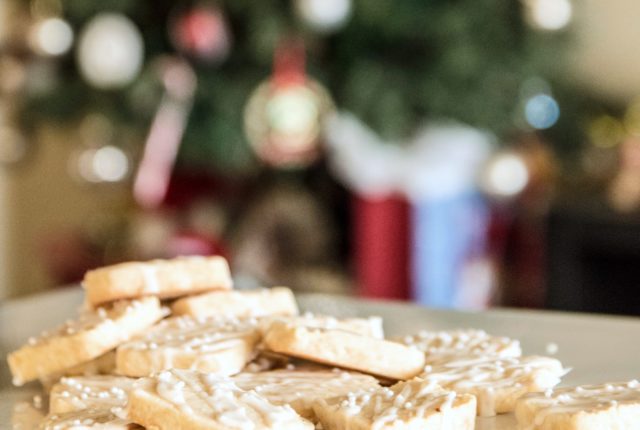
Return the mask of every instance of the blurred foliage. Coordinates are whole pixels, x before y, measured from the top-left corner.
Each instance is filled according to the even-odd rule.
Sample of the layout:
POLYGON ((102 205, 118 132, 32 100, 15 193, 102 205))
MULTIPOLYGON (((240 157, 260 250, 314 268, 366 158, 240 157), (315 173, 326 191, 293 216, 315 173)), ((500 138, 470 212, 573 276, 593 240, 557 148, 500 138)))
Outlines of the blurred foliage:
MULTIPOLYGON (((542 76, 553 83, 554 94, 560 94, 561 121, 548 132, 553 141, 569 151, 580 143, 586 104, 559 76, 555 66, 561 62, 566 36, 535 33, 524 21, 521 1, 510 0, 354 0, 352 16, 342 29, 331 35, 320 34, 305 26, 296 15, 291 0, 226 0, 217 2, 229 23, 233 47, 228 58, 218 66, 194 63, 200 83, 180 154, 181 163, 226 171, 242 172, 255 166, 243 132, 243 108, 252 90, 270 74, 274 49, 283 36, 300 35, 306 41, 308 73, 328 87, 339 108, 353 112, 386 139, 399 139, 410 136, 421 123, 431 119, 452 118, 492 131, 501 137, 507 136, 521 125, 521 85, 529 77, 542 76)), ((32 122, 42 119, 74 119, 89 111, 102 111, 116 121, 146 129, 161 95, 159 85, 153 84, 153 74, 146 70, 130 86, 118 91, 103 91, 92 88, 81 80, 72 55, 58 63, 59 84, 46 93, 31 96, 24 115, 32 122)), ((141 28, 145 42, 147 68, 161 54, 174 53, 167 28, 173 15, 199 3, 167 1, 140 2, 133 0, 62 0, 65 16, 79 34, 85 22, 100 11, 119 11, 130 17, 141 28)))

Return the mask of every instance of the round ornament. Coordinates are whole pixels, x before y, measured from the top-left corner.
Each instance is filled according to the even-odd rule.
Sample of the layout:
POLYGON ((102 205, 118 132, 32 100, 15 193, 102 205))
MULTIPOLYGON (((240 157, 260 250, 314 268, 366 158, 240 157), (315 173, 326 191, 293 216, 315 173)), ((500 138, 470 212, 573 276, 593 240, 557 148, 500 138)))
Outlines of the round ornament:
POLYGON ((320 140, 323 121, 327 114, 334 107, 327 90, 316 81, 307 79, 303 82, 285 85, 280 85, 270 80, 259 85, 250 98, 245 110, 245 129, 250 142, 258 157, 267 163, 275 166, 296 168, 310 165, 320 153, 320 140))
POLYGON ((130 19, 123 15, 114 13, 102 13, 97 15, 89 21, 81 34, 77 54, 77 61, 83 77, 92 85, 101 89, 110 89, 123 87, 133 81, 138 75, 142 66, 144 54, 144 46, 142 37, 137 27, 130 19))
POLYGON ((228 56, 231 46, 231 36, 223 13, 218 7, 210 6, 198 6, 177 14, 170 26, 170 38, 176 50, 194 59, 211 64, 221 63, 228 56))

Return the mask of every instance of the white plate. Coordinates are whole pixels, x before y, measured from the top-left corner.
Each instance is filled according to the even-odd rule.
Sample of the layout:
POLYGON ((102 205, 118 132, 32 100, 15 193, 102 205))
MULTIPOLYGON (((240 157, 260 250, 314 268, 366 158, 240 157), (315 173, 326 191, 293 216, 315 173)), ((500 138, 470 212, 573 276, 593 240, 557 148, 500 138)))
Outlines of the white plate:
MULTIPOLYGON (((461 312, 430 309, 408 304, 357 300, 352 298, 321 295, 302 295, 298 297, 301 309, 340 316, 359 316, 378 315, 384 317, 386 334, 392 336, 410 333, 424 329, 481 328, 491 333, 520 339, 525 354, 545 354, 548 344, 557 344, 558 351, 556 355, 565 365, 573 368, 572 372, 563 379, 563 385, 620 381, 640 378, 640 318, 614 317, 569 313, 513 310, 495 310, 484 312, 461 312)), ((78 288, 67 289, 7 302, 0 304, 0 351, 2 358, 8 352, 20 346, 25 339, 70 317, 82 301, 82 291, 78 288)), ((0 365, 0 423, 4 424, 0 428, 7 428, 10 422, 13 405, 38 393, 36 384, 18 390, 9 386, 9 372, 3 359, 0 365)), ((503 430, 515 428, 514 419, 509 415, 493 418, 478 419, 476 429, 481 430, 503 430)))

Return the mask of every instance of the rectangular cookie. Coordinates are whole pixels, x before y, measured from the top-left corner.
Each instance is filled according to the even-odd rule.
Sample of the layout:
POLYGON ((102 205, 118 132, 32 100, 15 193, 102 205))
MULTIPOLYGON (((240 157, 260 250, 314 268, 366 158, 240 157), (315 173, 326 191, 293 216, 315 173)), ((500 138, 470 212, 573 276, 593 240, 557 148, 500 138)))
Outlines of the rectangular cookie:
POLYGON ((228 264, 224 258, 219 256, 207 257, 191 256, 167 260, 156 260, 145 262, 128 262, 105 267, 87 272, 82 283, 85 290, 87 303, 94 307, 101 304, 121 299, 129 299, 147 296, 155 296, 163 298, 170 298, 216 290, 228 290, 232 288, 232 281, 228 264))
POLYGON ((469 329, 465 330, 437 331, 421 331, 413 335, 409 335, 397 338, 396 340, 406 345, 414 347, 425 353, 426 363, 434 365, 455 359, 455 358, 476 356, 483 357, 520 357, 522 353, 519 341, 505 337, 490 336, 484 330, 469 329))
POLYGON ((255 392, 239 389, 229 378, 219 377, 199 372, 173 369, 161 373, 152 378, 143 378, 136 385, 131 393, 128 408, 128 415, 133 421, 146 427, 161 430, 243 430, 247 429, 258 430, 314 430, 314 425, 296 414, 289 406, 276 406, 255 392))
POLYGON ((380 387, 378 381, 371 376, 352 372, 347 372, 336 369, 319 369, 311 370, 299 369, 293 370, 282 369, 258 373, 240 373, 231 378, 238 387, 246 391, 254 390, 275 405, 283 405, 288 404, 301 416, 312 421, 316 421, 313 409, 313 404, 316 400, 338 396, 345 395, 351 391, 363 390, 380 387))
POLYGON ((43 333, 40 337, 29 339, 28 343, 16 351, 9 354, 7 358, 15 385, 21 385, 35 379, 47 377, 96 358, 148 328, 166 315, 166 311, 162 308, 158 299, 153 297, 132 301, 119 301, 107 307, 84 313, 76 320, 70 320, 53 331, 43 333))
POLYGON ((443 391, 438 387, 417 379, 405 382, 401 382, 391 387, 382 387, 374 389, 356 391, 345 396, 341 396, 315 402, 314 409, 324 430, 433 430, 474 430, 476 401, 473 395, 443 391))
POLYGON ((417 377, 430 383, 439 385, 445 389, 454 391, 458 393, 468 393, 477 397, 478 416, 492 416, 502 413, 513 412, 517 399, 528 393, 544 391, 557 385, 567 372, 559 361, 550 357, 527 356, 523 357, 495 358, 474 357, 460 358, 436 366, 427 365, 424 372, 417 377))
POLYGON ((142 430, 142 427, 129 421, 128 419, 120 417, 107 410, 102 409, 92 410, 91 409, 58 414, 51 414, 46 417, 40 427, 41 430, 142 430))
POLYGON ((101 409, 124 408, 129 393, 136 379, 120 376, 103 376, 75 377, 65 377, 52 387, 49 396, 49 414, 60 414, 89 409, 101 409))
POLYGON ((528 394, 519 399, 516 406, 515 413, 519 430, 600 430, 604 429, 627 430, 637 430, 640 426, 640 384, 636 379, 628 382, 561 388, 540 393, 528 394))
POLYGON ((372 316, 365 318, 338 318, 328 315, 314 314, 306 311, 304 314, 295 316, 275 316, 262 318, 260 321, 261 332, 266 333, 272 323, 278 321, 284 322, 292 325, 326 329, 346 331, 364 336, 380 339, 384 339, 383 323, 382 318, 377 316, 372 316))
POLYGON ((424 354, 417 350, 398 343, 356 334, 347 331, 318 328, 301 325, 295 325, 281 321, 275 321, 269 327, 264 338, 264 344, 267 349, 282 354, 300 358, 332 366, 346 368, 393 379, 408 379, 414 377, 422 371, 424 366, 424 354))
POLYGON ((182 298, 173 303, 171 307, 173 315, 187 315, 200 318, 209 316, 242 317, 261 317, 271 315, 298 315, 298 308, 293 293, 289 288, 281 287, 275 287, 268 289, 217 291, 182 298))
POLYGON ((256 320, 248 319, 241 320, 237 319, 175 317, 164 320, 143 335, 118 347, 116 354, 116 369, 118 374, 134 377, 148 376, 153 373, 172 368, 200 370, 221 375, 230 375, 240 372, 248 362, 252 360, 256 354, 255 347, 260 338, 256 320))
POLYGON ((115 373, 115 348, 102 355, 92 360, 67 369, 61 372, 49 375, 46 377, 40 378, 40 382, 45 390, 47 392, 64 377, 79 376, 111 375, 115 373))

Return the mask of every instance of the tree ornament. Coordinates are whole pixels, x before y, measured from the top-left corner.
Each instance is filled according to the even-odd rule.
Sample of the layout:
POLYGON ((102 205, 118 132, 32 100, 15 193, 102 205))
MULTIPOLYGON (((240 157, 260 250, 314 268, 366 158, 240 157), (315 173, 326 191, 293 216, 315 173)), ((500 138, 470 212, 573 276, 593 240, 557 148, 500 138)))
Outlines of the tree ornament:
POLYGON ((162 204, 167 192, 173 168, 182 138, 186 127, 197 85, 197 76, 191 66, 185 60, 169 57, 157 62, 156 73, 162 84, 164 92, 147 136, 141 161, 137 171, 133 186, 133 194, 136 201, 140 206, 147 208, 155 208, 162 204))
POLYGON ((245 130, 251 144, 258 157, 265 162, 278 167, 291 168, 305 167, 313 162, 319 154, 319 145, 324 118, 333 108, 332 100, 326 89, 319 83, 307 77, 304 71, 304 49, 301 44, 288 42, 277 49, 274 62, 274 75, 269 79, 258 86, 251 96, 245 109, 245 130))
POLYGON ((112 89, 124 87, 135 79, 141 70, 144 54, 143 40, 139 30, 131 20, 123 15, 115 13, 99 13, 87 23, 80 36, 77 58, 78 65, 85 80, 95 87, 102 89, 112 89))
POLYGON ((352 9, 352 0, 296 0, 295 6, 298 16, 310 27, 314 30, 323 33, 331 33, 340 29, 347 22, 351 15, 352 9))
POLYGON ((194 59, 210 64, 218 64, 225 60, 231 49, 231 36, 223 13, 219 7, 212 5, 198 5, 191 9, 176 14, 169 27, 169 36, 176 50, 194 59))

